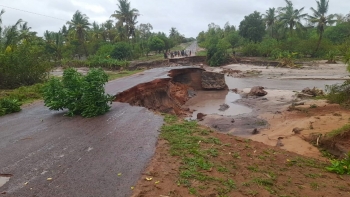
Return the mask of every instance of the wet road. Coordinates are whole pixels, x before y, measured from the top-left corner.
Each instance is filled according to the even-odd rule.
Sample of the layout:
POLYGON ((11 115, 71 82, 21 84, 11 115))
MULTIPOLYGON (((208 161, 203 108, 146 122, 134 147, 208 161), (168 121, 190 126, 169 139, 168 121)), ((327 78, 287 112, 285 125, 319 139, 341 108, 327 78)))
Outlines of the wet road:
MULTIPOLYGON (((155 146, 159 132, 158 131, 163 123, 163 118, 151 112, 144 108, 131 106, 123 103, 113 103, 111 110, 106 115, 88 119, 77 117, 63 117, 64 112, 49 111, 40 101, 24 108, 21 112, 0 117, 0 174, 9 174, 13 175, 7 183, 0 188, 0 195, 17 197, 26 196, 38 196, 42 197, 51 196, 71 196, 78 197, 107 196, 122 197, 131 195, 131 188, 137 181, 140 175, 155 151, 155 146)), ((106 92, 113 94, 123 91, 135 85, 153 80, 160 77, 166 77, 170 68, 159 68, 146 71, 143 73, 109 82, 106 86, 106 92)))
POLYGON ((197 41, 195 41, 191 43, 191 45, 186 48, 186 51, 191 51, 191 56, 194 56, 198 49, 198 46, 197 41))

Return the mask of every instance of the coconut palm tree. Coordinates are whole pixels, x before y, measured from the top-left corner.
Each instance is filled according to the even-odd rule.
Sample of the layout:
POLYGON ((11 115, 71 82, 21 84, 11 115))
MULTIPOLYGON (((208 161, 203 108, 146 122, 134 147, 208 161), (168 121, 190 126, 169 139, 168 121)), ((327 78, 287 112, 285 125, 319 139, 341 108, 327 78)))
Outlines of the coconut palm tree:
POLYGON ((88 34, 87 30, 90 29, 90 25, 91 25, 88 20, 89 18, 84 14, 82 14, 78 9, 73 16, 73 17, 70 22, 69 20, 67 23, 69 25, 69 29, 72 31, 73 35, 80 43, 83 47, 85 52, 85 55, 88 56, 88 54, 85 46, 85 42, 87 38, 88 34))
POLYGON ((130 7, 130 2, 127 0, 118 0, 119 3, 117 5, 119 10, 115 10, 114 14, 111 15, 111 17, 114 17, 117 21, 116 26, 119 30, 123 29, 123 31, 122 31, 125 35, 118 37, 124 38, 122 39, 127 38, 127 39, 131 36, 132 36, 135 29, 135 26, 137 22, 137 17, 140 15, 138 10, 130 7), (122 27, 122 28, 118 28, 120 27, 122 27))
POLYGON ((274 28, 277 16, 276 15, 276 9, 274 8, 269 8, 266 12, 266 14, 263 14, 264 18, 264 20, 268 29, 270 29, 270 35, 273 39, 274 36, 273 31, 274 33, 274 28))
POLYGON ((304 29, 304 27, 301 23, 301 20, 308 16, 306 15, 308 14, 303 14, 304 7, 303 7, 299 9, 295 9, 292 2, 290 0, 286 0, 284 1, 288 4, 286 6, 278 9, 279 15, 278 14, 279 21, 284 28, 288 28, 291 35, 292 35, 294 29, 296 29, 298 31, 304 29))
POLYGON ((316 26, 317 27, 317 31, 319 35, 319 38, 315 52, 317 52, 321 43, 323 36, 323 35, 325 28, 328 24, 331 25, 333 24, 338 20, 334 19, 337 16, 333 14, 327 15, 329 16, 326 15, 328 11, 329 7, 329 0, 319 0, 321 1, 316 1, 317 5, 317 9, 314 9, 312 6, 311 9, 313 13, 312 17, 310 14, 309 19, 310 23, 316 26))

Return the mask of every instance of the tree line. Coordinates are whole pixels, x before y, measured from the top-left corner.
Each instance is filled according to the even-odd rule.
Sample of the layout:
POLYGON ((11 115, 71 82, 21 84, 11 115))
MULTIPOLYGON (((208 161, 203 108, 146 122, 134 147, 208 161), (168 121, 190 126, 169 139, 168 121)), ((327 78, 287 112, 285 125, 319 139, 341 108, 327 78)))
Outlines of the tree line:
POLYGON ((118 0, 117 8, 108 20, 101 24, 89 21, 89 17, 78 10, 74 14, 71 20, 67 21, 58 32, 49 31, 45 31, 43 37, 38 36, 36 32, 32 31, 27 22, 20 19, 14 24, 6 27, 2 25, 2 16, 6 11, 1 9, 0 16, 0 88, 15 88, 24 85, 29 85, 44 81, 48 77, 47 73, 53 65, 84 66, 117 68, 127 65, 128 61, 142 57, 147 56, 151 53, 158 53, 164 50, 168 50, 181 43, 188 42, 195 39, 186 38, 173 26, 168 33, 162 32, 153 32, 153 28, 151 24, 138 24, 139 11, 131 6, 129 0, 118 0))
POLYGON ((208 30, 200 32, 196 38, 202 47, 207 48, 207 60, 210 65, 216 66, 228 61, 230 53, 239 52, 246 56, 263 56, 275 59, 286 56, 305 57, 326 58, 333 62, 336 56, 349 56, 350 36, 350 14, 346 15, 337 13, 329 14, 329 0, 320 0, 316 1, 316 7, 310 7, 311 13, 309 14, 305 12, 305 7, 299 8, 295 7, 291 0, 285 0, 286 6, 277 8, 270 8, 263 14, 256 11, 244 17, 239 26, 238 29, 227 22, 223 28, 213 23, 208 25, 208 30))

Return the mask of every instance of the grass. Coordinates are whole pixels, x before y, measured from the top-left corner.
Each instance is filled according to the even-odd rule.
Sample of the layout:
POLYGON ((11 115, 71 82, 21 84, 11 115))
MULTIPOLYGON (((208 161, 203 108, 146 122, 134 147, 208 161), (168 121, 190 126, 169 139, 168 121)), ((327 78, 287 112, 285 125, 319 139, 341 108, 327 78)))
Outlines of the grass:
POLYGON ((121 78, 132 75, 138 73, 145 71, 143 70, 137 70, 129 71, 125 70, 127 71, 122 71, 110 72, 106 72, 108 76, 109 81, 114 80, 120 78, 121 78))
POLYGON ((42 98, 41 93, 41 88, 45 85, 42 83, 38 84, 37 84, 30 86, 23 86, 16 89, 8 90, 0 90, 0 99, 6 98, 11 99, 15 99, 21 103, 21 104, 25 104, 30 103, 34 101, 42 98))
POLYGON ((207 51, 205 49, 204 51, 200 51, 196 52, 196 56, 206 56, 207 55, 207 51))
POLYGON ((296 155, 292 156, 290 153, 270 148, 259 149, 253 141, 227 136, 228 138, 233 139, 231 143, 217 135, 208 129, 201 126, 196 122, 183 120, 171 115, 164 115, 165 124, 162 126, 160 137, 168 142, 169 148, 169 155, 174 157, 179 161, 178 172, 173 178, 179 188, 184 188, 191 194, 198 196, 213 192, 218 196, 232 196, 232 194, 240 193, 250 196, 258 195, 263 189, 274 196, 295 196, 292 191, 296 190, 300 191, 307 186, 314 191, 320 191, 323 187, 320 182, 330 178, 325 170, 327 163, 314 159, 296 155), (298 185, 300 179, 306 180, 305 185, 298 185), (285 194, 286 190, 289 190, 289 195, 285 194), (286 189, 292 186, 294 190, 286 189))
POLYGON ((333 130, 330 132, 326 134, 326 136, 331 137, 335 137, 339 135, 343 135, 342 134, 350 131, 350 124, 347 124, 342 127, 338 129, 333 130))
POLYGON ((196 194, 196 191, 204 188, 207 182, 214 184, 221 185, 215 190, 221 195, 229 193, 229 192, 237 187, 234 181, 230 179, 222 179, 206 175, 205 171, 211 171, 214 166, 216 166, 217 171, 223 173, 229 173, 228 167, 221 165, 215 165, 211 158, 216 158, 218 155, 217 147, 223 146, 219 139, 210 137, 205 137, 210 131, 203 132, 204 129, 197 125, 197 123, 193 121, 181 121, 175 116, 165 115, 165 120, 166 124, 162 127, 161 137, 168 141, 170 144, 170 154, 173 156, 179 156, 182 161, 182 166, 180 166, 180 176, 176 184, 187 187, 190 194, 196 194), (211 149, 204 148, 202 144, 206 145, 210 145, 211 149), (202 184, 193 185, 193 180, 202 184))

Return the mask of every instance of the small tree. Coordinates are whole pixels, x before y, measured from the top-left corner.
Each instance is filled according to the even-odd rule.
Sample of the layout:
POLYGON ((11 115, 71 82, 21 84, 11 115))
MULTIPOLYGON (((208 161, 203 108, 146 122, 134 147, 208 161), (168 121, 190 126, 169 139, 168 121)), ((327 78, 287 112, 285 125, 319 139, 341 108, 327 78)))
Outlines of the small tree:
POLYGON ((62 80, 55 78, 51 78, 47 85, 44 86, 43 91, 43 96, 45 104, 51 110, 59 110, 68 109, 68 116, 78 115, 82 115, 84 117, 91 117, 101 115, 109 111, 110 107, 107 103, 111 103, 114 97, 105 93, 104 84, 108 81, 108 77, 102 69, 91 69, 88 74, 84 76, 72 68, 67 68, 64 72, 62 80))
POLYGON ((164 50, 165 45, 164 41, 158 37, 156 36, 154 36, 150 38, 148 44, 149 44, 149 48, 151 51, 155 51, 158 52, 162 50, 163 48, 164 50))
POLYGON ((116 43, 112 52, 111 53, 111 57, 118 60, 130 60, 132 56, 132 48, 128 43, 124 42, 119 42, 117 43, 116 43))

